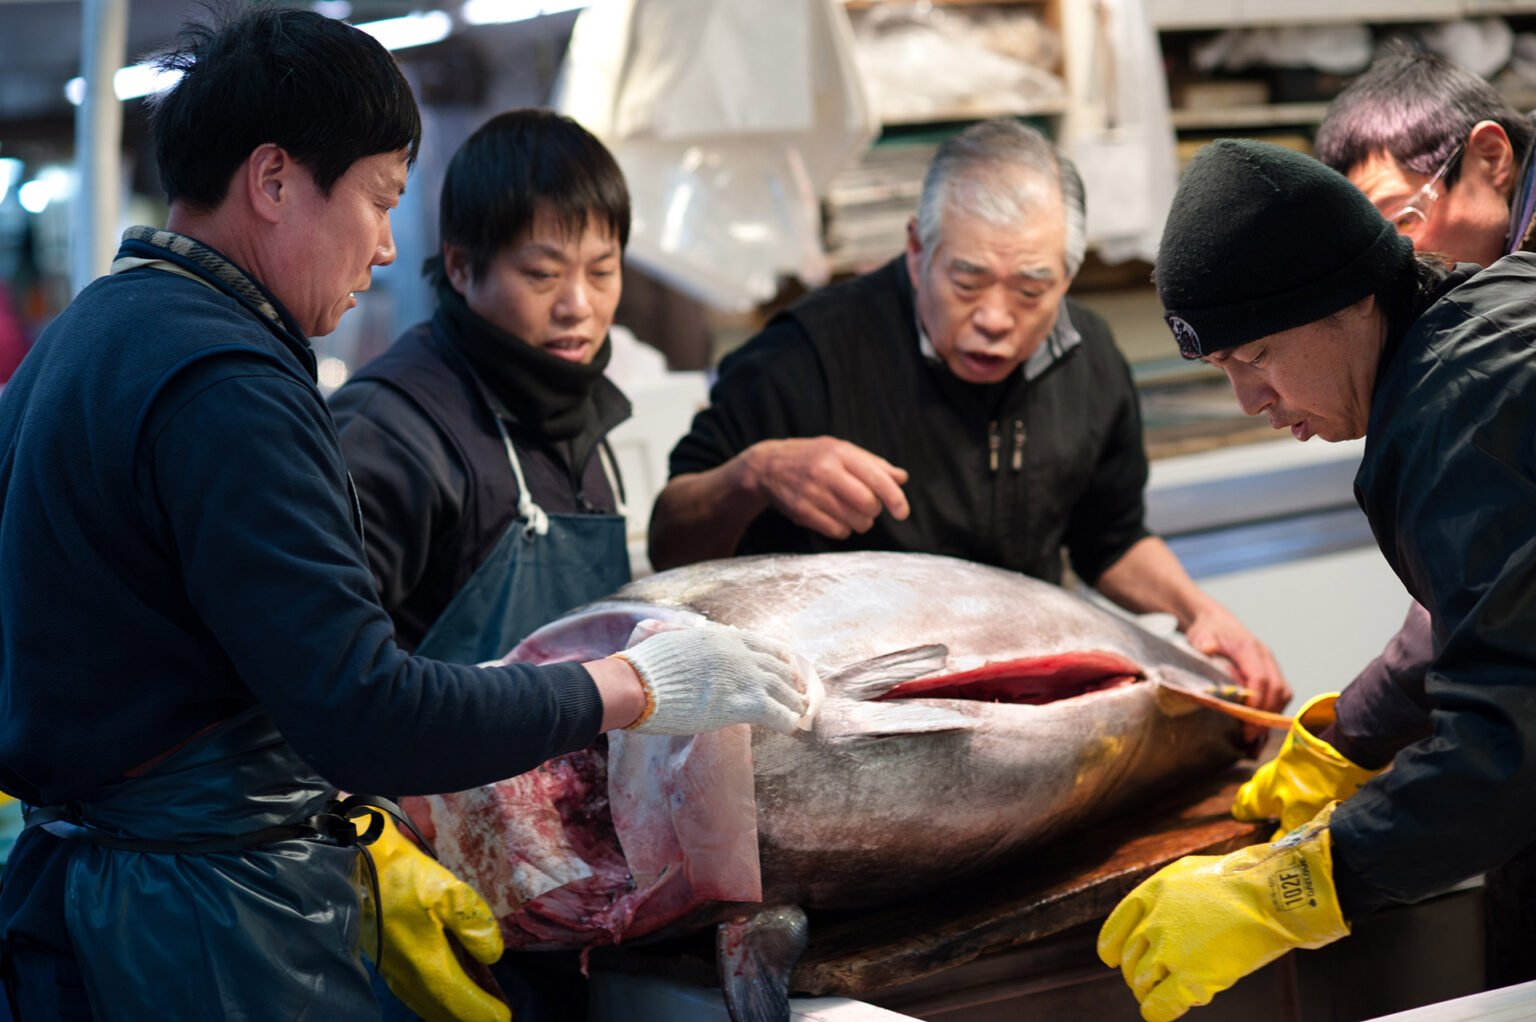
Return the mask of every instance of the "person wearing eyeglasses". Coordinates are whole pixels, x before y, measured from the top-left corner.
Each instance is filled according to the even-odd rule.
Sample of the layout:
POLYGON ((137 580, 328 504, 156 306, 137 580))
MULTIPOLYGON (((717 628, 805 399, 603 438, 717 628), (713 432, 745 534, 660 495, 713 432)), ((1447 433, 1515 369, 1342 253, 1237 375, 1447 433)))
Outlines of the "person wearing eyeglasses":
POLYGON ((1314 151, 1319 160, 1346 176, 1420 252, 1438 252, 1451 260, 1486 266, 1512 251, 1536 250, 1532 219, 1536 172, 1531 159, 1534 129, 1531 115, 1518 111, 1483 78, 1435 54, 1395 48, 1378 59, 1331 103, 1316 136, 1314 151))

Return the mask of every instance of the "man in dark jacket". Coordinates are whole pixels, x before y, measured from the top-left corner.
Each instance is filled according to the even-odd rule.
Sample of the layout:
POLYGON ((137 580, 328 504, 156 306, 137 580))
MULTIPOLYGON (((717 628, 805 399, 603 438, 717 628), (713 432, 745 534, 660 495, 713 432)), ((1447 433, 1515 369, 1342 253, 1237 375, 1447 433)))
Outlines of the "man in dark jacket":
POLYGON ((878 549, 952 555, 1060 582, 1064 547, 1078 576, 1129 611, 1171 613, 1197 649, 1227 657, 1265 709, 1281 709, 1291 695, 1272 656, 1236 618, 1197 587, 1168 548, 1143 523, 1147 469, 1137 399, 1128 367, 1101 319, 1065 297, 1085 250, 1082 188, 1072 167, 1041 134, 1012 119, 975 125, 941 147, 928 171, 917 215, 909 225, 907 253, 878 271, 809 296, 723 362, 710 404, 671 455, 671 479, 657 500, 651 523, 650 559, 659 568, 732 554, 878 549))
MULTIPOLYGON (((390 54, 367 34, 309 11, 258 8, 215 30, 194 25, 166 64, 185 73, 155 107, 155 150, 171 206, 167 229, 130 228, 110 275, 88 286, 42 335, 0 397, 0 788, 30 806, 0 893, 0 970, 12 1012, 27 1019, 280 1018, 374 1019, 378 1013, 359 954, 358 836, 335 787, 400 794, 463 789, 516 774, 616 727, 669 732, 745 720, 788 729, 805 700, 782 670, 738 637, 670 632, 598 663, 474 668, 409 656, 397 646, 364 559, 358 515, 307 337, 329 333, 394 250, 389 222, 420 140, 420 115, 390 54)), ((493 921, 476 929, 473 951, 486 957, 500 946, 493 921)), ((394 915, 401 888, 384 875, 384 918, 394 915)), ((384 961, 415 953, 396 945, 384 961)))
POLYGON ((1536 823, 1521 808, 1536 791, 1536 719, 1531 710, 1536 663, 1536 554, 1529 541, 1536 459, 1529 422, 1536 386, 1528 340, 1536 324, 1529 297, 1536 280, 1536 255, 1512 254, 1484 270, 1422 257, 1348 180, 1303 155, 1262 143, 1218 141, 1198 154, 1181 181, 1160 249, 1156 278, 1169 323, 1184 355, 1203 358, 1227 372, 1242 407, 1303 440, 1368 438, 1355 489, 1385 557, 1431 620, 1431 653, 1415 735, 1371 733, 1359 739, 1403 746, 1391 766, 1342 802, 1330 801, 1280 840, 1221 857, 1190 857, 1169 866, 1129 895, 1104 924, 1099 947, 1105 962, 1121 967, 1148 1020, 1175 1018, 1292 947, 1319 947, 1348 933, 1348 920, 1390 903, 1415 902, 1508 860, 1536 838, 1536 823))
MULTIPOLYGON (((1315 157, 1347 177, 1418 251, 1485 266, 1509 253, 1536 247, 1531 235, 1533 205, 1532 119, 1517 110, 1482 77, 1428 51, 1394 47, 1377 59, 1331 102, 1316 137, 1315 157)), ((1423 727, 1423 673, 1431 656, 1429 616, 1416 603, 1383 655, 1350 685, 1348 696, 1336 704, 1331 693, 1303 709, 1314 736, 1323 739, 1344 760, 1310 757, 1309 761, 1338 785, 1320 785, 1305 805, 1293 798, 1282 824, 1309 817, 1331 797, 1347 797, 1360 775, 1384 768, 1401 745, 1423 727), (1383 741, 1383 734, 1404 734, 1404 741, 1383 741)), ((1283 795, 1254 789, 1241 810, 1246 816, 1281 815, 1283 795)), ((1302 755, 1316 743, 1288 749, 1302 755)))
MULTIPOLYGON (((1530 157, 1535 133, 1531 117, 1513 108, 1485 79, 1433 53, 1410 49, 1395 49, 1380 57, 1331 103, 1316 140, 1315 156, 1350 179, 1420 253, 1436 253, 1455 263, 1486 265, 1511 252, 1536 249, 1531 220, 1536 207, 1536 167, 1530 157)), ((1329 801, 1349 797, 1359 786, 1390 763, 1399 749, 1429 733, 1429 706, 1424 694, 1425 675, 1433 657, 1429 615, 1415 602, 1398 634, 1342 695, 1327 692, 1303 706, 1296 729, 1280 751, 1240 792, 1233 811, 1242 819, 1276 818, 1285 831, 1310 818, 1329 801)), ((1486 957, 1490 986, 1536 979, 1531 893, 1536 877, 1536 848, 1497 868, 1487 879, 1486 957)))
MULTIPOLYGON (((570 118, 531 108, 497 115, 466 140, 448 166, 440 202, 441 253, 427 262, 438 291, 438 310, 337 391, 331 401, 343 451, 359 494, 370 567, 401 644, 420 655, 471 664, 499 657, 529 633, 569 609, 609 594, 630 579, 620 481, 604 435, 630 414, 628 401, 602 373, 612 353, 607 334, 621 293, 621 259, 629 228, 629 196, 620 168, 599 141, 570 118)), ((584 983, 573 983, 540 1002, 529 987, 545 978, 542 959, 523 958, 521 971, 497 970, 522 1022, 575 1016, 584 983)), ((456 1018, 473 1019, 482 996, 464 976, 443 992, 456 1018)))

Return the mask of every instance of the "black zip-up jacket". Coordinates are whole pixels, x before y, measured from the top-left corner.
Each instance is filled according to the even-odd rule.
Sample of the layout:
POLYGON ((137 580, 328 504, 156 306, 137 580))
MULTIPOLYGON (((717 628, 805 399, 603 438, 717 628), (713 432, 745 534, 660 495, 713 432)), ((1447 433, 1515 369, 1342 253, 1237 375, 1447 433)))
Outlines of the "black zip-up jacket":
MULTIPOLYGON (((493 416, 491 401, 465 359, 435 320, 413 328, 330 397, 342 450, 357 487, 364 523, 365 545, 384 606, 396 623, 398 642, 413 650, 517 517, 518 486, 493 416)), ((615 513, 617 502, 597 451, 607 433, 630 415, 629 402, 606 377, 593 390, 595 416, 571 442, 558 443, 515 420, 516 408, 504 420, 534 501, 549 514, 615 513)))
POLYGON ((921 351, 911 284, 900 257, 879 270, 807 296, 723 362, 707 408, 671 453, 671 475, 711 470, 760 440, 831 435, 850 441, 909 471, 907 521, 881 515, 870 531, 837 541, 797 526, 772 509, 752 521, 738 549, 739 554, 870 549, 936 553, 1000 566, 1053 582, 1062 578, 1061 549, 1067 548, 1076 574, 1091 583, 1145 535, 1143 493, 1148 471, 1137 401, 1128 366, 1101 318, 1068 300, 1048 345, 1056 360, 1031 380, 1022 367, 1000 385, 973 385, 960 380, 921 351))
POLYGON ((1441 296, 1386 355, 1373 393, 1365 454, 1356 481, 1356 494, 1389 563, 1432 620, 1432 659, 1425 676, 1429 734, 1397 754, 1392 767, 1339 807, 1332 819, 1335 881, 1345 914, 1421 899, 1506 861, 1536 840, 1536 634, 1536 350, 1536 254, 1516 253, 1473 275, 1474 266, 1458 266, 1441 296))

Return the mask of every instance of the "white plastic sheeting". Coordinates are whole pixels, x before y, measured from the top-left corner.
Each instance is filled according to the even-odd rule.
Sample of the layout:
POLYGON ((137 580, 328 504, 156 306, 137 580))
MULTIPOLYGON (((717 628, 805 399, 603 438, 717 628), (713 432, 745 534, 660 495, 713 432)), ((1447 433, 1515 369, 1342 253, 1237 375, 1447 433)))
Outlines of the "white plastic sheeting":
POLYGON ((943 8, 922 4, 877 5, 853 20, 856 60, 880 119, 886 123, 954 120, 1003 114, 1057 113, 1066 106, 1065 84, 1047 69, 1058 64, 1060 44, 1057 34, 1044 25, 1040 12, 1034 9, 943 8))
POLYGON ((1154 261, 1163 226, 1177 184, 1178 166, 1161 52, 1155 32, 1147 16, 1145 0, 1080 0, 1066 6, 1063 17, 1072 19, 1066 59, 1076 101, 1069 111, 1061 143, 1078 168, 1085 188, 1088 242, 1105 262, 1116 263, 1133 258, 1154 261))
POLYGON ((826 281, 828 270, 821 244, 818 200, 835 171, 856 159, 879 132, 854 64, 846 14, 836 0, 596 0, 576 21, 554 103, 602 139, 622 166, 631 192, 633 216, 629 255, 649 271, 710 306, 741 312, 774 296, 781 276, 792 275, 813 286, 826 281))

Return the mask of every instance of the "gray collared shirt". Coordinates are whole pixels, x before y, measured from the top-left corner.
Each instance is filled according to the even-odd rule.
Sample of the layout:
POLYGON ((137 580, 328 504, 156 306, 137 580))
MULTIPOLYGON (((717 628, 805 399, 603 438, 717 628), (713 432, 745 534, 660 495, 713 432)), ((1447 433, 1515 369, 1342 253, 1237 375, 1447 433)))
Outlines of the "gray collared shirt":
MULTIPOLYGON (((1059 303, 1056 322, 1046 339, 1024 364, 1024 378, 1029 381, 1036 379, 1081 342, 1081 337, 1071 320, 1067 305, 1064 299, 1059 303)), ((913 315, 916 324, 921 354, 932 364, 942 365, 943 361, 932 344, 914 300, 913 315)))

